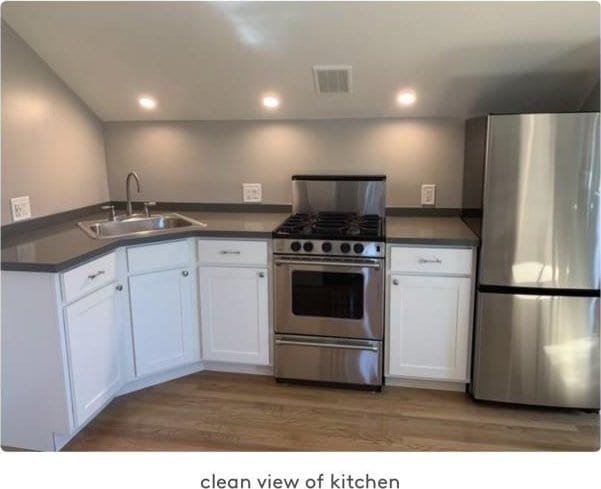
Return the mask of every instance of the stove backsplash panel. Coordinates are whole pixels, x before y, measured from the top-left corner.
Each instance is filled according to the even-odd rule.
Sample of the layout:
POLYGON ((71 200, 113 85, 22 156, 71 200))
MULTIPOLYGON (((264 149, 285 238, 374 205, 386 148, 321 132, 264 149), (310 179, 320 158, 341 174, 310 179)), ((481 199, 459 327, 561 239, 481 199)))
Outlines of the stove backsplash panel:
POLYGON ((329 176, 295 175, 292 180, 293 213, 304 213, 313 214, 326 211, 331 212, 353 212, 359 215, 374 214, 381 217, 385 216, 386 188, 386 177, 379 175, 353 176, 329 176))

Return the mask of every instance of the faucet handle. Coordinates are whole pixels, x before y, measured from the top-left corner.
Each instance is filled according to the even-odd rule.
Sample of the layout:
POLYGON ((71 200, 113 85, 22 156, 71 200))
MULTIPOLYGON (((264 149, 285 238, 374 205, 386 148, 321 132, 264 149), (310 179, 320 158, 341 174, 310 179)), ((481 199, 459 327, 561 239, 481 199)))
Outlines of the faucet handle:
POLYGON ((110 221, 114 221, 116 218, 115 210, 115 206, 113 205, 103 205, 102 207, 101 205, 101 210, 109 210, 109 219, 110 221))
POLYGON ((151 213, 150 212, 150 207, 153 207, 157 205, 158 204, 154 201, 144 202, 144 207, 145 213, 147 217, 150 217, 151 213))

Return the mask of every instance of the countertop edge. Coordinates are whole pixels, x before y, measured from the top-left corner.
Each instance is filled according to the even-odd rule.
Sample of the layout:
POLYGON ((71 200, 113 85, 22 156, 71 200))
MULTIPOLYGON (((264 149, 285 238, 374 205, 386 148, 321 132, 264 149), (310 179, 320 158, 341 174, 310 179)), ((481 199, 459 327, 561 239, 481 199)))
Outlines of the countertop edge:
MULTIPOLYGON (((117 238, 98 245, 95 249, 83 252, 58 263, 38 262, 1 261, 0 268, 3 271, 61 273, 97 257, 104 255, 120 247, 154 243, 171 240, 184 239, 194 237, 257 239, 271 239, 274 231, 228 230, 209 230, 201 228, 182 230, 172 230, 168 232, 146 236, 124 237, 117 238)), ((480 242, 477 236, 451 237, 405 237, 392 235, 385 238, 386 244, 413 245, 453 246, 468 247, 478 247, 480 242)))
POLYGON ((88 261, 91 259, 101 256, 123 246, 128 246, 194 237, 253 238, 272 239, 272 232, 258 231, 241 231, 209 230, 197 229, 195 230, 187 230, 183 232, 172 232, 148 236, 119 238, 109 242, 106 245, 85 253, 79 255, 59 263, 30 263, 6 261, 1 261, 0 268, 3 271, 17 271, 40 272, 59 273, 65 271, 88 261))

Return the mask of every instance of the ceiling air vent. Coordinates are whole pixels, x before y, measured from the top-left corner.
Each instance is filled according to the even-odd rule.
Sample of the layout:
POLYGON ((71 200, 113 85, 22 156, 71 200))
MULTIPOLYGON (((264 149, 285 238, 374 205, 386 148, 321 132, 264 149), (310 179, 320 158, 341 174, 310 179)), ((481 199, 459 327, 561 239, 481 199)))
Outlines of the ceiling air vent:
POLYGON ((323 94, 344 93, 351 93, 351 66, 334 66, 330 65, 328 66, 313 66, 313 70, 315 86, 317 93, 323 94))

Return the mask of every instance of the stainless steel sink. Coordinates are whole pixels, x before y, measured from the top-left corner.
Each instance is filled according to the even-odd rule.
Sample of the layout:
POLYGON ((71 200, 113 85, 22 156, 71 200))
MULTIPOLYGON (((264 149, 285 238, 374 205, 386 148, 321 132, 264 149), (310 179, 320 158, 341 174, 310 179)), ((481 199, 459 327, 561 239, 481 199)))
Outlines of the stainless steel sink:
POLYGON ((175 213, 159 214, 150 216, 140 215, 136 215, 119 217, 113 221, 105 219, 104 220, 86 221, 79 222, 78 225, 86 234, 95 239, 109 239, 118 237, 148 235, 159 233, 163 231, 181 228, 194 227, 206 227, 206 224, 183 216, 175 213))

